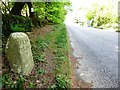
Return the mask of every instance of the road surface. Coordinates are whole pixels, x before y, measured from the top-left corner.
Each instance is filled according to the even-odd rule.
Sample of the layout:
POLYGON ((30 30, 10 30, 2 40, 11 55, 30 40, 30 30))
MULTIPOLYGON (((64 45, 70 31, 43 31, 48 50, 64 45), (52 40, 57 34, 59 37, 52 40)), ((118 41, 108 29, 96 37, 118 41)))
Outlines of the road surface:
POLYGON ((117 88, 118 86, 118 33, 113 31, 109 31, 103 30, 87 27, 83 27, 75 25, 66 25, 68 32, 71 44, 72 47, 74 51, 73 50, 73 54, 77 59, 78 63, 79 61, 79 65, 77 65, 77 68, 76 73, 79 78, 87 82, 91 83, 91 82, 93 83, 93 87, 91 88, 117 88))

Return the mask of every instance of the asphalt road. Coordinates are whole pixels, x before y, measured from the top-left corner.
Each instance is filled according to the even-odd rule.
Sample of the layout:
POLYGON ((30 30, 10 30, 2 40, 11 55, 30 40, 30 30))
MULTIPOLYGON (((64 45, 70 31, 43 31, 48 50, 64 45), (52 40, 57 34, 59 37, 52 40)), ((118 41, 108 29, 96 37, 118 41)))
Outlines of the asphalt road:
POLYGON ((113 31, 108 30, 103 30, 87 27, 83 27, 75 25, 66 25, 68 31, 71 44, 72 47, 74 51, 73 50, 73 55, 78 59, 76 60, 80 63, 75 67, 77 67, 76 72, 76 73, 78 77, 86 82, 93 83, 93 87, 91 88, 117 88, 118 86, 118 33, 113 31))

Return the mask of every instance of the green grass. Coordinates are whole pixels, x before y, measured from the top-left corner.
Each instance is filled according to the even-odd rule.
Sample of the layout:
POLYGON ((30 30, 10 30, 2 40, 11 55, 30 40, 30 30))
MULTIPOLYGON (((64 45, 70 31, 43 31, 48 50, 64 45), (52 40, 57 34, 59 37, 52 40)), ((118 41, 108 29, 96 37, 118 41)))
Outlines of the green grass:
MULTIPOLYGON (((68 55, 69 50, 69 46, 67 34, 66 28, 64 24, 58 24, 60 25, 56 25, 54 26, 52 31, 48 33, 46 33, 44 37, 40 36, 38 37, 37 42, 36 40, 38 47, 37 47, 38 49, 36 50, 40 52, 38 53, 41 53, 40 51, 42 51, 42 53, 45 53, 44 52, 44 51, 46 48, 52 50, 51 53, 53 50, 54 57, 53 59, 55 63, 54 73, 55 75, 55 80, 56 82, 50 86, 48 87, 51 88, 66 88, 70 87, 70 63, 68 55)), ((40 57, 40 54, 39 55, 37 53, 37 56, 35 56, 35 59, 38 61, 43 61, 45 56, 43 55, 43 56, 41 55, 40 57)), ((38 70, 38 73, 44 73, 44 70, 40 70, 42 69, 38 70)), ((34 53, 36 54, 36 53, 38 52, 34 53)))
POLYGON ((45 60, 45 53, 44 52, 46 51, 44 50, 48 48, 48 42, 45 41, 48 41, 46 38, 47 37, 38 36, 36 41, 33 41, 32 43, 32 47, 33 57, 35 61, 43 62, 44 64, 45 60), (46 39, 46 40, 45 40, 45 39, 46 39))
POLYGON ((29 84, 29 88, 35 88, 35 84, 31 82, 29 84))
POLYGON ((42 62, 45 62, 45 57, 44 52, 43 54, 34 56, 35 60, 42 62))
POLYGON ((2 84, 3 84, 5 88, 10 88, 14 89, 17 88, 19 90, 23 90, 23 84, 25 81, 25 79, 23 75, 18 75, 17 79, 16 80, 16 84, 13 79, 12 81, 12 78, 8 75, 10 74, 3 74, 2 77, 2 84))
POLYGON ((42 75, 46 73, 46 71, 40 68, 37 69, 37 74, 42 75))
MULTIPOLYGON (((38 36, 36 42, 32 44, 33 48, 32 48, 34 60, 36 60, 38 62, 42 62, 46 61, 45 56, 46 58, 45 53, 44 55, 46 49, 49 50, 50 50, 50 52, 54 54, 54 55, 53 59, 55 64, 54 73, 55 79, 55 83, 49 86, 50 90, 52 88, 56 89, 54 88, 69 88, 70 86, 70 63, 68 55, 69 50, 69 46, 67 33, 66 28, 64 24, 57 24, 59 25, 54 25, 52 30, 48 33, 46 33, 46 34, 42 36, 38 36), (35 43, 35 47, 34 45, 35 43)), ((45 71, 39 68, 37 70, 37 74, 40 74, 41 75, 45 73, 45 71)))
MULTIPOLYGON (((51 89, 65 88, 69 88, 71 83, 70 80, 70 63, 68 55, 69 50, 69 46, 67 33, 66 28, 64 24, 61 24, 53 26, 53 29, 49 32, 47 32, 43 35, 39 35, 35 38, 32 40, 31 38, 31 43, 33 55, 33 59, 34 59, 36 65, 35 66, 35 72, 36 76, 40 76, 44 78, 44 73, 45 75, 48 71, 42 67, 38 66, 39 64, 44 65, 46 64, 46 61, 48 65, 49 63, 49 58, 45 58, 47 57, 51 57, 47 55, 46 52, 47 51, 52 55, 53 65, 55 65, 53 69, 52 75, 55 78, 54 83, 48 85, 48 88, 51 89)), ((11 77, 10 77, 9 73, 7 74, 3 74, 2 78, 3 86, 6 88, 22 88, 25 82, 26 81, 27 81, 26 77, 22 76, 21 75, 17 77, 16 82, 15 84, 11 77)), ((39 88, 37 87, 35 81, 37 80, 29 80, 28 87, 33 88, 39 88)), ((44 80, 43 81, 44 83, 48 83, 44 80)), ((47 81, 47 78, 46 79, 47 81)))
POLYGON ((70 87, 70 82, 71 84, 70 79, 70 63, 68 55, 69 49, 68 39, 67 34, 66 28, 64 24, 60 24, 60 25, 55 26, 53 30, 54 30, 54 44, 53 42, 54 46, 54 51, 55 57, 54 57, 56 64, 55 71, 55 75, 56 83, 50 86, 50 88, 66 88, 70 87))
POLYGON ((2 76, 0 76, 0 90, 2 87, 2 76))
POLYGON ((19 24, 12 25, 11 23, 10 27, 13 32, 24 32, 25 30, 25 28, 23 26, 25 25, 19 24))

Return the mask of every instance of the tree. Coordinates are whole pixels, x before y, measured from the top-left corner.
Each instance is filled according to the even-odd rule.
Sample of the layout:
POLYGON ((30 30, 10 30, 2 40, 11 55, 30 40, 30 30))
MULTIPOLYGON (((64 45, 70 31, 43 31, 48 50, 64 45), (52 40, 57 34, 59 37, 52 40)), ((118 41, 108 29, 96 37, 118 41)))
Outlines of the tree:
POLYGON ((66 13, 66 11, 64 7, 66 5, 70 5, 68 3, 62 2, 46 2, 45 5, 45 19, 46 19, 51 22, 54 23, 60 23, 64 21, 66 13))
POLYGON ((31 10, 33 9, 32 2, 29 0, 29 2, 18 2, 20 0, 16 0, 18 1, 16 2, 15 2, 14 6, 13 6, 11 11, 9 12, 12 14, 17 15, 21 15, 21 11, 23 8, 25 4, 27 4, 29 8, 30 17, 34 17, 34 12, 31 10))
POLYGON ((87 10, 86 16, 87 20, 91 20, 94 19, 94 18, 96 15, 98 11, 98 4, 93 4, 93 7, 92 7, 88 9, 87 10))
POLYGON ((117 23, 118 21, 117 13, 113 13, 115 12, 117 8, 114 8, 116 4, 116 2, 111 2, 113 1, 107 3, 109 4, 106 5, 102 4, 104 5, 100 5, 97 3, 93 5, 92 6, 90 9, 88 7, 86 15, 87 20, 93 20, 93 24, 91 24, 95 27, 105 28, 110 27, 111 27, 113 23, 117 23))
POLYGON ((34 2, 33 4, 35 11, 35 16, 39 18, 41 20, 46 21, 46 20, 51 23, 59 23, 63 22, 66 14, 66 11, 64 7, 65 7, 66 4, 67 6, 71 4, 67 2, 41 2, 37 3, 39 2, 34 2))
POLYGON ((3 3, 0 4, 2 9, 2 14, 10 13, 11 9, 13 6, 14 2, 12 2, 0 1, 3 3))

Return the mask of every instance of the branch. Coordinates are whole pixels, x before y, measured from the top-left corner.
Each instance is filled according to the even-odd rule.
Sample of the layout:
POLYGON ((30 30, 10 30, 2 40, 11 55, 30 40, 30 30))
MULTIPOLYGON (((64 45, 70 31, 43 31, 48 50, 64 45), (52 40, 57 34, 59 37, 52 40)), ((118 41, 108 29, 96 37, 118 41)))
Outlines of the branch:
POLYGON ((10 13, 10 10, 3 1, 2 2, 5 6, 10 13))

